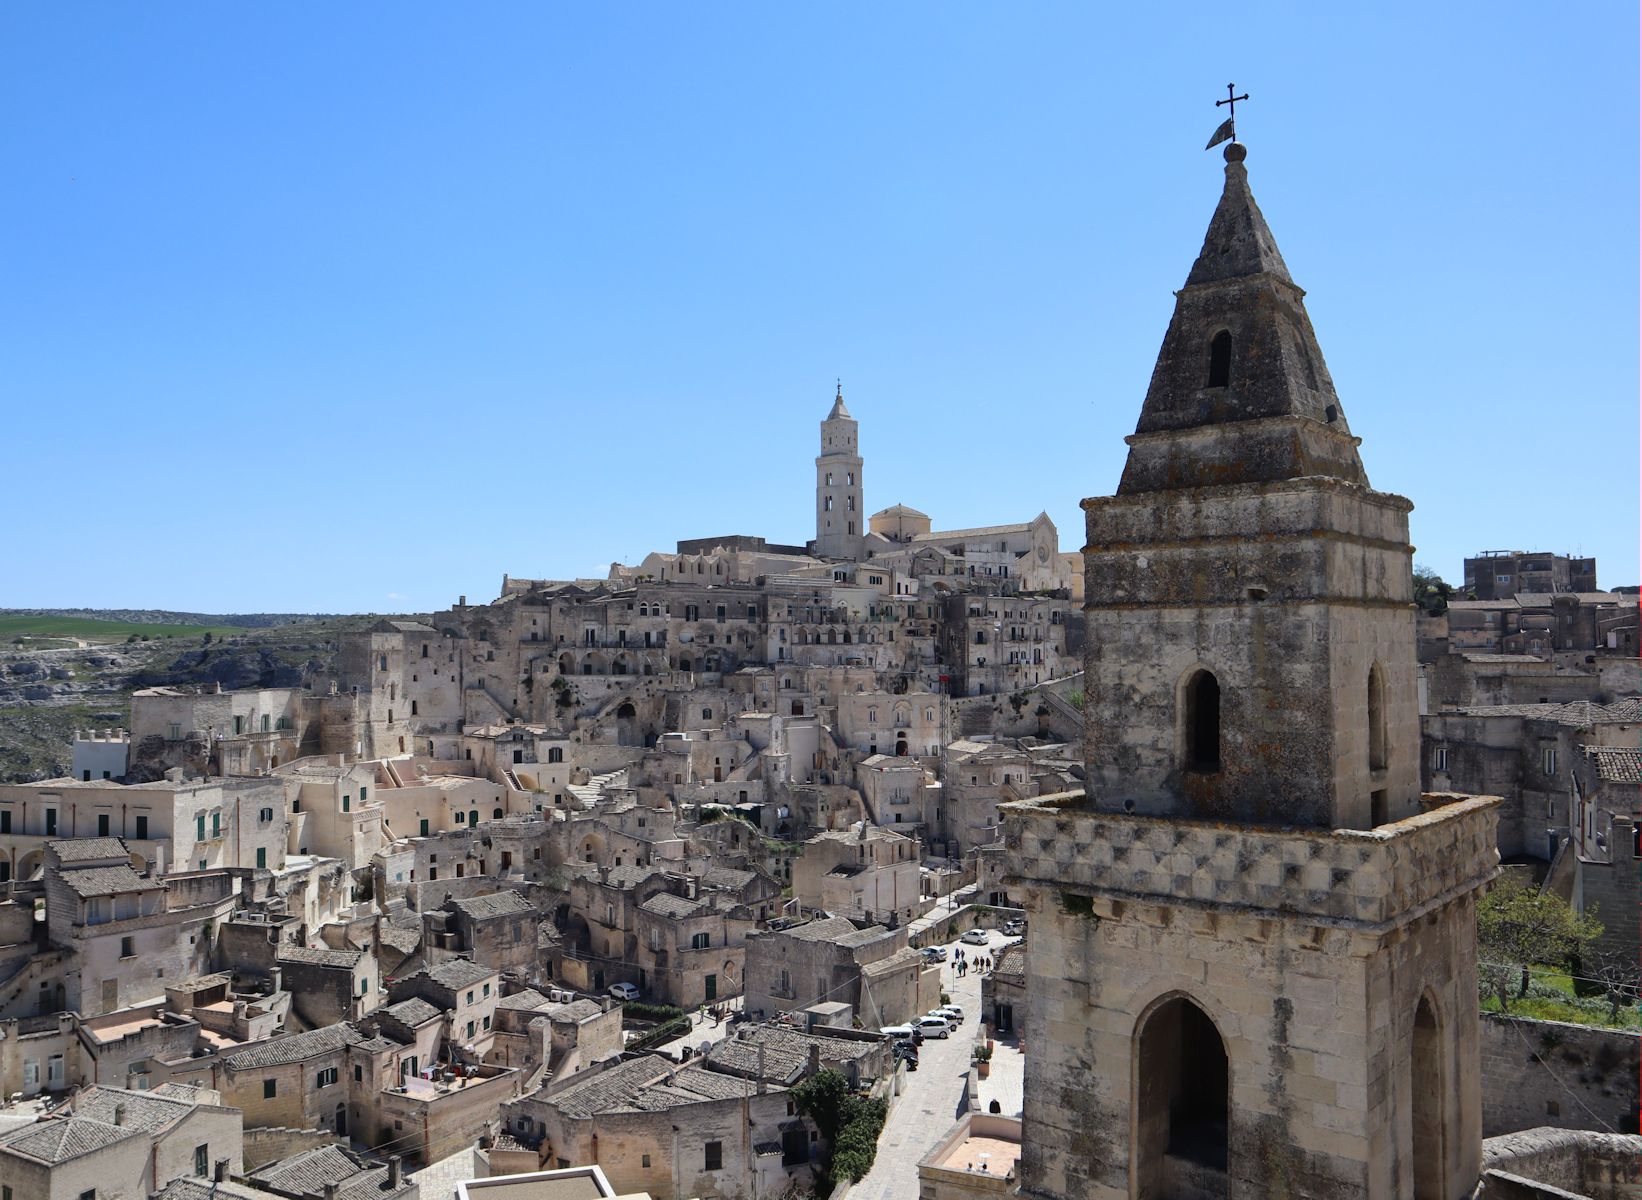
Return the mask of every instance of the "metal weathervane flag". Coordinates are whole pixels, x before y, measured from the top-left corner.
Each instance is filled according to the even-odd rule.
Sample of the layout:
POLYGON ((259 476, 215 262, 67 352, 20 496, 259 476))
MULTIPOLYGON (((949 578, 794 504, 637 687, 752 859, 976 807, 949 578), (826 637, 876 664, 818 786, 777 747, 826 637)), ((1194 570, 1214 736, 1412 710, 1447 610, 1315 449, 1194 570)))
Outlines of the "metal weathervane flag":
POLYGON ((1249 95, 1235 95, 1235 84, 1227 84, 1228 95, 1226 99, 1216 101, 1216 107, 1228 106, 1228 118, 1218 127, 1205 147, 1206 150, 1228 140, 1235 141, 1235 106, 1237 102, 1247 100, 1249 95))

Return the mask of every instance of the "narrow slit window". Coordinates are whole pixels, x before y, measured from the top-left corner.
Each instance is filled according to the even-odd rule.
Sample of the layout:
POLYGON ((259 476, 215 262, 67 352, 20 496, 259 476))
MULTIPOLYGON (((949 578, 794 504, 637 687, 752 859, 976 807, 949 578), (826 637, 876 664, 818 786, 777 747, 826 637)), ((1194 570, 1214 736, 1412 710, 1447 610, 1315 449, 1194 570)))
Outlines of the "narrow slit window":
POLYGON ((1220 330, 1211 341, 1208 387, 1228 387, 1232 344, 1230 331, 1220 330))
POLYGON ((1215 773, 1221 769, 1221 734, 1220 689, 1216 676, 1207 671, 1198 671, 1188 683, 1186 691, 1186 749, 1188 769, 1202 773, 1215 773))

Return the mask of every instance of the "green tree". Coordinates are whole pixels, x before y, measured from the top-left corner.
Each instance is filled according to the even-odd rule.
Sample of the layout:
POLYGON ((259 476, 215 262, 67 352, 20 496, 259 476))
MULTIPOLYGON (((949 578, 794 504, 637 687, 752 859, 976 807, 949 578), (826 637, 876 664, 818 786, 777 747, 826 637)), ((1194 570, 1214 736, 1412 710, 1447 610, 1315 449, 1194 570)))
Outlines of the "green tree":
POLYGON ((877 1142, 887 1115, 887 1105, 883 1100, 851 1093, 847 1079, 836 1070, 825 1069, 798 1084, 792 1091, 799 1110, 813 1120, 827 1148, 821 1167, 820 1194, 829 1194, 836 1179, 846 1177, 856 1182, 870 1171, 876 1154, 877 1142))
POLYGON ((1441 578, 1436 572, 1421 564, 1413 566, 1413 592, 1415 603, 1428 615, 1440 615, 1445 612, 1454 593, 1453 587, 1441 578))
POLYGON ((1478 905, 1478 945, 1480 983, 1499 1000, 1501 1013, 1509 1011, 1513 981, 1518 985, 1518 995, 1526 995, 1530 966, 1541 965, 1565 966, 1604 931, 1592 915, 1577 914, 1564 900, 1536 886, 1509 879, 1501 881, 1478 905))
POLYGON ((835 1140, 843 1121, 845 1104, 850 1092, 848 1081, 841 1072, 826 1068, 792 1088, 793 1097, 800 1111, 814 1121, 822 1138, 830 1144, 835 1140))

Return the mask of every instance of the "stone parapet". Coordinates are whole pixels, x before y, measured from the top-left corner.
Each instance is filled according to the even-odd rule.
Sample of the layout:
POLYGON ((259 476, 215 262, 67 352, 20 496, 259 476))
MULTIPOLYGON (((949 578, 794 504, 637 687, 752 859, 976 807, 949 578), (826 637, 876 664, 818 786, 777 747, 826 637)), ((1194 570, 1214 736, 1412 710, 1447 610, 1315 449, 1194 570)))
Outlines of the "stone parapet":
POLYGON ((1370 830, 1323 830, 1251 827, 1239 824, 1095 812, 1083 806, 1083 792, 1069 792, 1001 805, 1013 870, 1006 883, 1117 901, 1162 902, 1175 907, 1310 919, 1317 924, 1377 931, 1408 923, 1457 894, 1470 891, 1491 879, 1498 870, 1496 797, 1429 796, 1430 811, 1370 830))

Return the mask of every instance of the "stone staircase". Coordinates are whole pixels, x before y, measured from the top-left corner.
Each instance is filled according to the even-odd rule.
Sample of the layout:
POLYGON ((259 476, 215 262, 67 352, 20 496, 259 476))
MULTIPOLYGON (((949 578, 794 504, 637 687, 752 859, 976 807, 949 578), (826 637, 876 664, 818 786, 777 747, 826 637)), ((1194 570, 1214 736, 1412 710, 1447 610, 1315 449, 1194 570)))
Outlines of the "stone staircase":
POLYGON ((626 783, 627 771, 624 767, 614 771, 590 777, 586 784, 569 784, 566 789, 576 800, 584 810, 593 810, 604 797, 606 788, 613 785, 620 786, 626 783))

